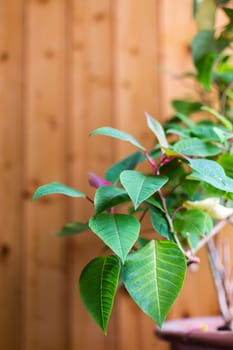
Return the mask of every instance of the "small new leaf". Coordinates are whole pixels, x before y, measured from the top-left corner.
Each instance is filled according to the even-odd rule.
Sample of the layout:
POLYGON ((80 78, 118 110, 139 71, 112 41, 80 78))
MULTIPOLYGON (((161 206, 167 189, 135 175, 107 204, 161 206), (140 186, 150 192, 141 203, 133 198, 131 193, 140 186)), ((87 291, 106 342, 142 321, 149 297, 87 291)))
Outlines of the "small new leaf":
POLYGON ((154 134, 158 140, 161 147, 166 149, 167 147, 168 149, 168 142, 166 138, 164 130, 162 126, 158 121, 153 118, 147 113, 145 113, 147 120, 147 124, 150 129, 154 134))

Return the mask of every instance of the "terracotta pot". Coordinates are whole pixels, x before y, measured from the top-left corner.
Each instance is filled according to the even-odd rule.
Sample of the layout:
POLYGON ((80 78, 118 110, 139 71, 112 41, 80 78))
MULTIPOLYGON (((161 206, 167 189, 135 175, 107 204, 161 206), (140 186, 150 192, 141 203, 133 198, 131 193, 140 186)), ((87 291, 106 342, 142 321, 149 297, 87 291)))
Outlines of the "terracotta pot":
POLYGON ((188 318, 165 322, 165 323, 162 329, 156 329, 156 335, 160 338, 167 341, 171 343, 171 350, 214 350, 233 349, 233 332, 229 331, 223 331, 218 330, 223 324, 223 319, 220 317, 203 317, 199 318, 188 318))

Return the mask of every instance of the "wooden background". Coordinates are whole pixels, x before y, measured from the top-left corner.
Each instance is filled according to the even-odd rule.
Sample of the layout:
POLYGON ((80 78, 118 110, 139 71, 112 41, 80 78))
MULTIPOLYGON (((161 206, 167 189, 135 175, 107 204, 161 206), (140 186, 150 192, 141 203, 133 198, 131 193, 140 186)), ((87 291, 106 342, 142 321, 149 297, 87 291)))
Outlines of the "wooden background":
MULTIPOLYGON (((87 183, 86 173, 91 170, 102 176, 105 168, 131 150, 130 145, 99 137, 88 138, 88 133, 97 127, 108 125, 133 133, 141 142, 146 142, 150 133, 146 131, 144 120, 144 110, 163 121, 171 111, 169 104, 170 98, 192 94, 192 87, 176 78, 178 74, 191 67, 189 43, 195 28, 192 19, 191 0, 21 0, 0 0, 0 207, 1 228, 0 236, 0 348, 6 350, 131 350, 168 349, 154 337, 154 323, 142 314, 122 290, 117 297, 107 337, 92 322, 81 304, 77 289, 78 277, 83 266, 100 248, 99 242, 92 236, 63 239, 55 238, 54 233, 68 220, 86 220, 91 210, 90 205, 81 199, 75 201, 55 196, 31 204, 30 199, 37 185, 56 180, 64 182, 85 192, 91 193, 87 183)), ((188 275, 182 295, 176 303, 169 317, 217 313, 216 301, 207 267, 203 266, 197 274, 188 275)))

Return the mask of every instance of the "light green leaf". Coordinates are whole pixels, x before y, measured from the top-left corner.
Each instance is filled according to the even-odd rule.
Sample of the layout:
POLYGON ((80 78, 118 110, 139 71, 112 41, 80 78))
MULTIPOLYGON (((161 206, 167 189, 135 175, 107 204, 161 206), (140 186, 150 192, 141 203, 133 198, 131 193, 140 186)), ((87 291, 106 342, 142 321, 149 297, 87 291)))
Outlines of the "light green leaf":
POLYGON ((136 210, 140 204, 147 199, 162 187, 168 180, 168 178, 164 176, 152 175, 145 175, 139 172, 132 170, 126 170, 121 173, 120 180, 122 184, 126 190, 134 204, 136 210))
POLYGON ((75 189, 60 183, 56 182, 54 182, 38 187, 32 198, 32 200, 34 200, 43 196, 54 194, 61 194, 72 197, 81 197, 85 198, 86 196, 85 194, 75 189))
POLYGON ((210 216, 206 213, 200 210, 196 209, 190 209, 192 210, 183 211, 177 214, 173 222, 175 231, 181 233, 186 236, 189 234, 194 234, 198 236, 203 236, 211 232, 213 226, 213 222, 210 216))
POLYGON ((147 124, 150 129, 154 134, 158 140, 161 147, 164 148, 168 148, 168 144, 163 127, 162 126, 158 121, 153 118, 147 113, 145 113, 147 120, 147 124))
POLYGON ((186 262, 183 255, 175 243, 163 240, 165 241, 152 241, 142 248, 134 253, 129 255, 123 268, 123 281, 126 288, 132 298, 143 311, 156 322, 161 327, 163 322, 169 311, 173 303, 177 297, 182 287, 186 269, 186 262))
POLYGON ((205 106, 204 105, 201 109, 208 112, 216 117, 229 131, 233 131, 233 127, 231 122, 225 117, 221 114, 215 110, 209 107, 205 106))
POLYGON ((144 146, 143 146, 131 135, 127 133, 114 128, 108 127, 101 127, 103 128, 99 128, 91 132, 90 135, 103 135, 129 142, 135 146, 143 150, 145 150, 144 146))
POLYGON ((200 1, 195 1, 196 5, 195 17, 198 29, 199 30, 209 30, 213 29, 215 22, 216 3, 215 0, 202 0, 200 1))
POLYGON ((73 235, 81 233, 88 230, 89 228, 88 223, 75 222, 72 222, 65 224, 62 228, 56 235, 59 237, 64 237, 73 235))
POLYGON ((81 274, 79 281, 79 288, 81 297, 84 304, 87 310, 93 319, 97 324, 103 330, 106 335, 107 331, 107 328, 113 305, 118 284, 121 267, 120 259, 118 257, 111 255, 105 256, 96 258, 89 263, 84 269, 81 274))
POLYGON ((223 168, 222 169, 221 165, 216 162, 212 160, 204 159, 189 159, 189 163, 190 167, 195 171, 189 176, 191 178, 200 180, 205 182, 209 184, 218 189, 228 192, 233 192, 233 180, 227 176, 226 175, 223 168))
POLYGON ((114 252, 119 256, 123 263, 124 263, 127 255, 137 240, 139 235, 140 228, 140 224, 138 220, 134 216, 122 214, 104 214, 99 214, 91 218, 89 222, 89 226, 92 231, 114 252))
POLYGON ((102 186, 97 189, 95 196, 94 202, 94 206, 97 214, 103 211, 111 208, 117 205, 125 202, 130 200, 128 195, 126 191, 124 189, 112 186, 102 186))
POLYGON ((179 153, 190 156, 211 156, 216 155, 222 152, 220 148, 213 144, 202 140, 197 138, 185 138, 187 139, 182 139, 175 143, 173 147, 174 150, 179 153))
POLYGON ((117 182, 119 180, 120 174, 123 170, 131 170, 135 168, 138 164, 146 159, 142 152, 138 151, 136 152, 135 152, 129 156, 118 162, 114 164, 107 170, 105 174, 105 178, 113 183, 117 182))

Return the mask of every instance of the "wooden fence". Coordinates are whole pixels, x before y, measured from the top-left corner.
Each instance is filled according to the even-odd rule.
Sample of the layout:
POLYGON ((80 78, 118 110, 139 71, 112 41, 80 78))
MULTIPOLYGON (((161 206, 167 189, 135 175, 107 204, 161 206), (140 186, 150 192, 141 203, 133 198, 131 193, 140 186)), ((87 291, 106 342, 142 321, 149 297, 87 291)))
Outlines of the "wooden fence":
MULTIPOLYGON (((178 74, 190 68, 190 58, 189 43, 194 31, 192 19, 191 0, 31 0, 0 0, 0 194, 1 198, 0 265, 0 348, 6 350, 131 350, 167 349, 167 345, 159 343, 153 335, 155 324, 142 314, 123 291, 118 295, 111 320, 108 336, 104 336, 89 318, 81 303, 77 290, 78 277, 83 266, 100 247, 98 240, 91 236, 65 239, 58 239, 53 234, 68 220, 86 220, 91 209, 88 203, 78 200, 74 201, 55 196, 32 204, 30 199, 36 186, 55 180, 64 182, 86 192, 90 191, 85 174, 90 170, 102 175, 111 161, 119 159, 130 150, 130 146, 104 138, 88 138, 88 133, 99 126, 108 125, 133 133, 139 140, 146 142, 150 134, 145 130, 144 111, 163 121, 171 111, 169 104, 170 98, 192 94, 192 89, 177 78, 178 74)), ((212 282, 204 265, 197 274, 187 277, 184 291, 172 310, 170 317, 215 313, 217 309, 214 292, 209 287, 212 282)))

